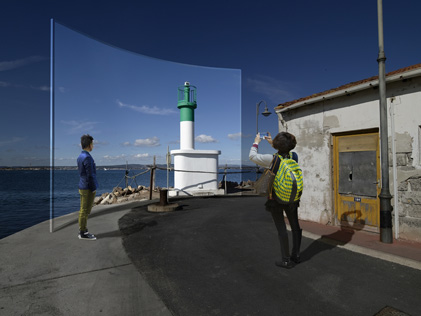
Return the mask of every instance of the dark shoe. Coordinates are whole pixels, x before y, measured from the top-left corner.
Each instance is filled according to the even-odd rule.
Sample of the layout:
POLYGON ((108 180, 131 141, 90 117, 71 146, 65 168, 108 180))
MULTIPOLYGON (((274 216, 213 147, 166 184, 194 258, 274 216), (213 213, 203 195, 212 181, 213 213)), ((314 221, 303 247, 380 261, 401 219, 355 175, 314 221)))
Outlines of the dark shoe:
POLYGON ((287 233, 286 233, 282 235, 278 235, 278 236, 280 243, 280 247, 281 251, 282 259, 281 261, 276 261, 275 264, 280 267, 282 267, 288 269, 292 268, 294 266, 293 262, 291 262, 290 258, 288 237, 287 233))
POLYGON ((290 259, 292 261, 296 264, 300 263, 301 261, 301 259, 299 255, 292 255, 290 259))
POLYGON ((288 259, 289 260, 284 260, 284 259, 281 261, 276 261, 275 264, 280 267, 288 269, 290 269, 294 267, 294 263, 288 259))
POLYGON ((78 236, 79 239, 88 240, 96 240, 96 237, 92 234, 91 234, 87 231, 83 232, 80 232, 78 236))

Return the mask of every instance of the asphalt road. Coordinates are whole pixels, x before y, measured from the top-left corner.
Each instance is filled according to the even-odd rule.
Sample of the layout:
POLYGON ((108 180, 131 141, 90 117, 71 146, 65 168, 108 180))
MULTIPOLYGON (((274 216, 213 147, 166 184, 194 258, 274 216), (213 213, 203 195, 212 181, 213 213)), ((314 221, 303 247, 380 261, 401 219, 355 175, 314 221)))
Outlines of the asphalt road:
POLYGON ((134 265, 174 315, 325 315, 374 315, 387 306, 413 316, 421 315, 421 271, 336 247, 317 240, 302 238, 302 263, 290 270, 279 268, 274 263, 280 256, 277 233, 271 217, 263 208, 264 197, 242 197, 198 198, 178 201, 182 206, 182 210, 169 213, 149 213, 144 206, 135 208, 119 220, 119 226, 123 236, 123 244, 134 265))

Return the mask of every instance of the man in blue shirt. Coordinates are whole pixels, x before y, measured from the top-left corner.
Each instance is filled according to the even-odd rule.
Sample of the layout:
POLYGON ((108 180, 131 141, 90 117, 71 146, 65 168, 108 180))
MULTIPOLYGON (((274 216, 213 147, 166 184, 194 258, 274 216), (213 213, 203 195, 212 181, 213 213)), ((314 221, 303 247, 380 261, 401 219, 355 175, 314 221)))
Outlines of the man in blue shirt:
POLYGON ((93 137, 87 134, 81 137, 81 146, 83 150, 77 159, 78 168, 80 177, 79 186, 80 200, 79 223, 79 239, 88 240, 96 240, 96 237, 88 232, 87 225, 87 221, 92 209, 95 196, 98 185, 96 177, 96 166, 94 160, 90 154, 93 149, 93 137))

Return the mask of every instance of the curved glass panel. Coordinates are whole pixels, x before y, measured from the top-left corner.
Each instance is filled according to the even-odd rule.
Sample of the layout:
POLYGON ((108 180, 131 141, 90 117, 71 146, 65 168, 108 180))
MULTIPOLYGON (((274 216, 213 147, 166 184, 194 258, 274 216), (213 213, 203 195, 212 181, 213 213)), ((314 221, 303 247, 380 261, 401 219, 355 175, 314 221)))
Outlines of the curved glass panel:
MULTIPOLYGON (((52 111, 51 122, 52 148, 51 163, 54 168, 53 183, 55 217, 64 213, 77 211, 79 207, 78 194, 78 176, 76 160, 81 151, 80 138, 84 133, 94 136, 94 149, 91 153, 97 165, 99 186, 97 196, 105 192, 111 192, 124 176, 124 171, 108 170, 118 166, 124 169, 125 165, 151 165, 155 155, 157 164, 166 164, 167 150, 180 149, 180 113, 177 107, 178 88, 188 81, 197 88, 197 107, 194 114, 195 149, 204 150, 220 150, 219 165, 240 164, 241 152, 241 71, 236 69, 211 68, 177 63, 156 59, 131 52, 108 45, 74 31, 58 23, 53 23, 52 58, 52 111), (116 173, 114 178, 108 175, 109 171, 116 173), (62 204, 62 199, 67 201, 66 205, 62 204)), ((149 175, 138 178, 136 184, 149 186, 149 175)), ((165 171, 163 180, 157 176, 157 186, 165 187, 167 182, 165 171)), ((172 172, 169 181, 169 186, 173 186, 172 172)), ((194 55, 194 46, 188 52, 194 55)))

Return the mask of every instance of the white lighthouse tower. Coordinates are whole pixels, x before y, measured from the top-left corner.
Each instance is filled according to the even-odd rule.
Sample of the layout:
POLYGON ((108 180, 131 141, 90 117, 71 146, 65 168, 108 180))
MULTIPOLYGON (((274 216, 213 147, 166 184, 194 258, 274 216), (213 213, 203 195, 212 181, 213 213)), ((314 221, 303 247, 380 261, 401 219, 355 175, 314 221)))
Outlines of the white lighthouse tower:
POLYGON ((170 151, 174 158, 174 191, 170 192, 170 195, 208 195, 223 194, 223 190, 218 190, 218 157, 222 152, 218 150, 195 150, 194 141, 194 111, 197 107, 196 96, 196 86, 191 86, 189 82, 185 82, 184 86, 178 87, 178 104, 177 106, 180 110, 180 149, 170 151))

